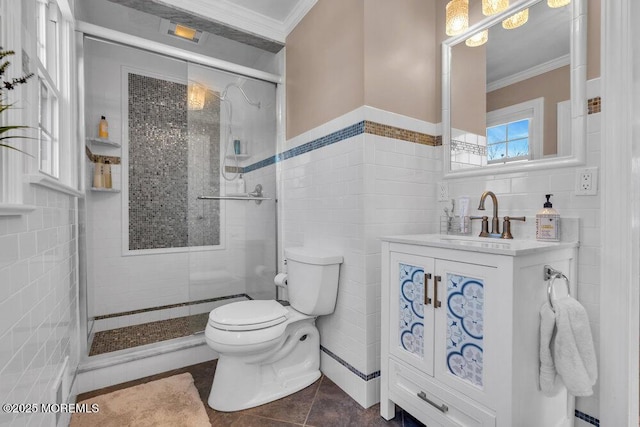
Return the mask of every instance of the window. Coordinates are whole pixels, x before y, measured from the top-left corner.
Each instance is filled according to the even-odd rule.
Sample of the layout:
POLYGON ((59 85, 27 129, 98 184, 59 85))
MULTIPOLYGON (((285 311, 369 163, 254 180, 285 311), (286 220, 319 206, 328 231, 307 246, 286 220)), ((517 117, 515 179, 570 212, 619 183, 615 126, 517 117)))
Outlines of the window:
POLYGON ((524 119, 487 128, 487 159, 488 163, 502 162, 527 159, 529 158, 529 153, 530 119, 524 119))
POLYGON ((59 111, 61 95, 59 80, 59 63, 60 27, 58 23, 60 19, 60 12, 56 3, 48 0, 37 0, 36 28, 37 40, 37 59, 39 90, 39 113, 38 117, 39 137, 39 170, 58 179, 60 174, 59 119, 59 111))
POLYGON ((533 100, 517 104, 487 113, 487 128, 486 132, 487 148, 487 164, 493 164, 537 158, 542 157, 542 144, 544 108, 544 98, 538 98, 533 100))

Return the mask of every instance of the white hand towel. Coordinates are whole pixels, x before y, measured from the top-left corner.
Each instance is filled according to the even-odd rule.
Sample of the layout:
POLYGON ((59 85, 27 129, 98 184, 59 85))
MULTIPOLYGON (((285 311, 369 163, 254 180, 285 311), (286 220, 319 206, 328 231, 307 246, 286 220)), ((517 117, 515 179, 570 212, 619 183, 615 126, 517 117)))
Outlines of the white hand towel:
MULTIPOLYGON (((556 320, 555 315, 548 302, 545 302, 540 309, 540 346, 539 350, 540 364, 539 380, 540 388, 545 395, 550 397, 556 395, 560 388, 556 384, 556 370, 552 354, 553 340, 555 333, 556 320)), ((561 381, 557 382, 561 385, 561 381)))
POLYGON ((597 379, 597 365, 593 341, 586 311, 580 303, 571 297, 567 296, 554 301, 553 305, 555 310, 556 324, 557 330, 553 345, 553 355, 557 372, 561 377, 570 394, 577 396, 590 396, 593 392, 592 387, 597 379))

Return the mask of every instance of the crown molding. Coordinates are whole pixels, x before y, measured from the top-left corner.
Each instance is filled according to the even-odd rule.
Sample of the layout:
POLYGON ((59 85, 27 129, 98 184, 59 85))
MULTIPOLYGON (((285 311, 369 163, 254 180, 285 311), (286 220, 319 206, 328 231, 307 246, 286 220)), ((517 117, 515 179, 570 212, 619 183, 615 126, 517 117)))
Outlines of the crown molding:
POLYGON ((487 93, 494 91, 525 80, 548 72, 570 64, 570 55, 567 54, 514 74, 488 83, 486 89, 487 93))
POLYGON ((296 6, 289 14, 285 20, 283 24, 283 28, 286 38, 297 25, 311 9, 317 2, 317 0, 299 0, 296 6))
POLYGON ((224 0, 163 0, 160 2, 175 9, 180 9, 229 26, 245 32, 249 33, 284 44, 287 35, 300 21, 318 0, 300 0, 284 21, 277 20, 224 0))

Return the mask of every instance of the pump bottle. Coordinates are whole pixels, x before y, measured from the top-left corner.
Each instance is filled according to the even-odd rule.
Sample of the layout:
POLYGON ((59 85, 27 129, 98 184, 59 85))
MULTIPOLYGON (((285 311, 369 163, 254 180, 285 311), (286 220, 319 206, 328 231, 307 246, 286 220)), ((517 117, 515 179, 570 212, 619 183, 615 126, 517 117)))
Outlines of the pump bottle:
POLYGON ((544 204, 543 208, 536 215, 536 239, 543 241, 560 241, 560 216, 557 210, 553 209, 552 203, 550 201, 551 194, 544 195, 547 200, 544 204))

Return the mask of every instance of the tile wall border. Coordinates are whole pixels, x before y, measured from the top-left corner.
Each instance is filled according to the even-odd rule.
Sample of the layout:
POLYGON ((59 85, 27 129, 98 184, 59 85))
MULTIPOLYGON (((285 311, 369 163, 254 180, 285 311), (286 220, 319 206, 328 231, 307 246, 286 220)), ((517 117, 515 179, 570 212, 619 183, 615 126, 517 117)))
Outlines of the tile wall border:
POLYGON ((599 427, 600 423, 599 419, 593 417, 578 410, 575 410, 575 417, 595 426, 599 427))
POLYGON ((365 374, 361 372, 343 359, 338 356, 334 353, 329 350, 325 347, 321 345, 320 348, 323 352, 353 373, 363 380, 368 381, 372 380, 376 378, 380 377, 380 370, 376 371, 370 374, 365 374))
POLYGON ((106 315, 95 316, 92 320, 100 320, 118 317, 133 315, 148 312, 188 306, 230 299, 239 298, 243 297, 249 300, 253 299, 247 293, 243 293, 208 299, 179 303, 168 305, 135 310, 124 312, 114 313, 106 315))

